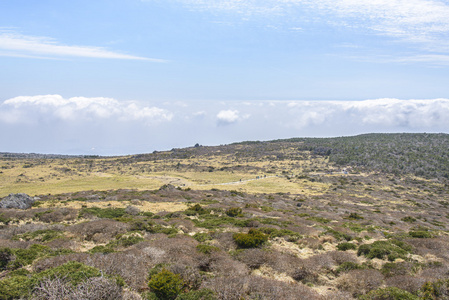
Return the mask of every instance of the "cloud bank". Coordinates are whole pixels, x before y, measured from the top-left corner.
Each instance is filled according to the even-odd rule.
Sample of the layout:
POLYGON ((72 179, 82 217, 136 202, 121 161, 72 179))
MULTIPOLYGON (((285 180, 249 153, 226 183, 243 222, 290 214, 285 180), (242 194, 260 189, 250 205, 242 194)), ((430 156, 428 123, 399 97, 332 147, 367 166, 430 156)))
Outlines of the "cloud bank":
POLYGON ((11 124, 25 124, 38 125, 43 122, 50 123, 55 121, 68 123, 91 122, 100 122, 103 120, 113 120, 119 122, 139 121, 145 124, 149 124, 170 121, 173 116, 169 111, 157 107, 145 106, 140 105, 134 102, 120 102, 114 99, 101 97, 92 98, 80 97, 75 97, 66 99, 59 95, 41 95, 39 96, 21 96, 6 100, 0 106, 0 122, 11 124))
POLYGON ((147 58, 119 53, 107 50, 103 48, 99 47, 68 45, 59 44, 56 40, 46 37, 28 36, 9 31, 0 31, 0 56, 27 57, 31 58, 50 59, 68 57, 85 57, 90 58, 113 59, 136 60, 145 60, 155 62, 164 62, 164 60, 147 58))
POLYGON ((0 152, 33 152, 73 154, 100 154, 104 155, 149 152, 153 151, 193 145, 197 142, 204 145, 214 145, 246 140, 265 140, 295 137, 318 137, 352 135, 373 132, 449 132, 449 99, 408 100, 392 99, 381 99, 358 101, 226 101, 221 102, 209 101, 195 101, 179 103, 162 102, 150 105, 144 102, 124 101, 101 97, 92 98, 84 97, 65 98, 59 95, 44 95, 40 96, 22 96, 9 99, 0 104, 0 139, 8 142, 1 145, 0 152))

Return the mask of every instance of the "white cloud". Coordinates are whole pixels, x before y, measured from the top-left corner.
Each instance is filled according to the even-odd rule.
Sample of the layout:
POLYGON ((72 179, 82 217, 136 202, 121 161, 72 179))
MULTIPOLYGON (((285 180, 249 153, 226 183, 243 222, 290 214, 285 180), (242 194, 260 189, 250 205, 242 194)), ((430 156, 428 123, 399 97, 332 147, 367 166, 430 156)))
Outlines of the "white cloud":
POLYGON ((234 123, 239 120, 239 111, 235 110, 221 110, 217 115, 218 124, 221 125, 226 125, 234 123))
POLYGON ((205 145, 221 144, 246 140, 266 140, 284 138, 314 136, 337 136, 376 132, 449 132, 449 99, 408 100, 392 99, 381 99, 358 101, 224 101, 220 102, 206 101, 189 101, 187 106, 174 105, 167 110, 162 102, 151 106, 138 102, 124 102, 104 97, 89 98, 85 97, 65 98, 59 95, 45 95, 43 96, 25 96, 9 99, 0 104, 0 140, 8 140, 1 151, 63 153, 91 153, 94 146, 96 154, 106 154, 135 153, 189 146, 198 143, 205 145))
POLYGON ((7 123, 28 123, 37 124, 43 120, 51 121, 58 120, 65 122, 88 121, 111 119, 122 121, 143 121, 146 123, 163 122, 172 120, 173 114, 162 108, 144 106, 134 102, 120 102, 114 99, 101 97, 90 98, 84 97, 75 97, 66 99, 59 95, 41 95, 37 96, 21 96, 6 100, 0 106, 0 121, 7 123))
POLYGON ((155 62, 164 62, 164 60, 141 57, 115 52, 99 47, 68 45, 59 44, 56 40, 46 37, 40 37, 23 35, 9 31, 0 31, 0 56, 5 56, 22 57, 46 59, 72 57, 85 57, 92 58, 113 59, 136 60, 145 60, 155 62))

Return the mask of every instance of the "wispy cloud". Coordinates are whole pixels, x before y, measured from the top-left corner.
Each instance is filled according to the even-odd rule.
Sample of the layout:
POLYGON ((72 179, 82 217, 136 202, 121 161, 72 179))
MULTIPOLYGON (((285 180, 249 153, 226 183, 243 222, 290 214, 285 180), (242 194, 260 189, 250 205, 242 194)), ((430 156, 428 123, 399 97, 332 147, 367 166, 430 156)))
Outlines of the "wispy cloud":
MULTIPOLYGON (((282 23, 291 28, 300 28, 307 31, 307 24, 318 23, 326 23, 331 26, 346 27, 400 39, 415 44, 430 51, 449 51, 448 35, 449 31, 449 2, 441 0, 259 0, 250 0, 246 1, 234 0, 171 0, 187 6, 191 9, 204 11, 233 13, 249 20, 251 16, 260 16, 268 18, 283 16, 282 23)), ((142 0, 146 2, 155 0, 142 0)))
POLYGON ((13 31, 4 31, 0 31, 0 56, 25 57, 29 58, 48 59, 60 58, 77 57, 97 58, 106 59, 139 60, 143 60, 155 62, 164 62, 166 60, 149 58, 119 53, 99 47, 68 45, 62 44, 53 39, 46 37, 31 36, 19 34, 13 31))

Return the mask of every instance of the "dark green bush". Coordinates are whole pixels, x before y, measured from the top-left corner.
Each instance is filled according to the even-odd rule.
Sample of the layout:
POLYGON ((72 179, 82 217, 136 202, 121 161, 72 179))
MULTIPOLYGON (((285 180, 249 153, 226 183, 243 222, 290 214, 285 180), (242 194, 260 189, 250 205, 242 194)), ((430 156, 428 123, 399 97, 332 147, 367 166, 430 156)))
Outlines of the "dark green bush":
POLYGON ((0 280, 0 300, 8 300, 24 298, 29 294, 31 287, 31 279, 26 276, 17 275, 19 276, 14 276, 10 277, 0 280))
POLYGON ((344 242, 342 243, 341 243, 337 245, 337 249, 341 251, 353 250, 357 249, 357 247, 354 243, 344 242))
POLYGON ((242 209, 238 207, 232 207, 226 210, 226 215, 231 216, 229 217, 234 217, 241 216, 242 214, 242 209))
POLYGON ((57 267, 49 269, 33 275, 32 278, 32 286, 34 286, 40 282, 45 278, 53 278, 58 277, 67 279, 74 285, 78 284, 87 278, 96 277, 101 276, 101 272, 96 268, 88 266, 78 262, 71 261, 57 267))
POLYGON ((346 218, 353 220, 357 220, 364 219, 363 217, 356 213, 350 213, 350 215, 346 218))
POLYGON ((114 248, 108 245, 104 246, 96 246, 88 251, 92 254, 97 253, 102 253, 104 254, 111 253, 115 252, 114 248))
POLYGON ((0 223, 2 223, 6 225, 8 225, 11 220, 10 218, 7 218, 2 215, 4 214, 0 214, 0 223))
POLYGON ((0 248, 0 271, 5 270, 8 264, 14 257, 13 252, 8 248, 0 248))
POLYGON ((178 274, 175 274, 169 271, 164 268, 158 273, 150 277, 148 285, 153 293, 154 292, 158 298, 163 299, 171 300, 175 299, 182 291, 184 285, 183 281, 178 274))
POLYGON ((182 294, 181 294, 175 299, 178 300, 214 300, 218 299, 215 296, 213 291, 209 289, 201 289, 197 291, 192 291, 182 294))
POLYGON ((416 219, 410 216, 407 216, 403 218, 402 217, 401 221, 411 223, 416 222, 416 219))
POLYGON ((394 287, 389 287, 385 288, 381 288, 376 290, 371 291, 365 295, 360 296, 359 299, 362 300, 416 300, 420 299, 416 296, 408 292, 398 288, 394 287))
POLYGON ((209 212, 209 211, 205 209, 199 204, 195 204, 195 205, 191 207, 184 211, 184 215, 185 214, 189 216, 199 215, 208 214, 209 212))
POLYGON ((418 231, 409 231, 409 236, 415 238, 432 238, 433 236, 432 232, 421 230, 418 231))
POLYGON ((366 266, 357 264, 358 263, 350 262, 345 262, 343 263, 337 267, 336 271, 337 275, 338 273, 347 272, 352 270, 361 269, 366 269, 366 266))
POLYGON ((258 247, 265 243, 268 239, 268 236, 265 234, 256 229, 250 229, 248 233, 247 234, 243 233, 236 233, 232 236, 234 240, 240 248, 251 248, 258 247))
POLYGON ((12 239, 14 240, 18 240, 22 239, 27 241, 32 240, 34 240, 44 242, 53 240, 59 238, 63 236, 63 232, 52 230, 47 229, 43 230, 39 230, 22 234, 18 235, 17 235, 12 239))
POLYGON ((431 282, 431 281, 425 283, 422 287, 420 291, 420 293, 421 299, 425 300, 444 299, 448 299, 449 295, 449 280, 447 279, 442 279, 440 280, 431 282))
POLYGON ((93 215, 98 217, 99 218, 105 218, 114 219, 122 217, 126 214, 125 209, 126 208, 104 208, 104 209, 96 207, 93 207, 89 208, 82 208, 80 212, 79 213, 79 217, 81 218, 86 216, 87 215, 93 215))
POLYGON ((277 229, 269 227, 261 227, 263 228, 258 228, 258 230, 264 233, 269 235, 270 238, 279 237, 283 237, 287 239, 285 240, 292 242, 296 241, 301 238, 302 238, 302 235, 296 232, 290 230, 284 229, 277 229))
POLYGON ((67 262, 69 263, 31 275, 33 276, 16 275, 0 280, 0 300, 6 300, 24 298, 28 296, 33 287, 39 284, 44 280, 48 278, 52 279, 56 277, 65 278, 74 285, 76 285, 88 278, 101 276, 101 272, 97 269, 77 262, 67 262))
POLYGON ((212 238, 209 233, 195 233, 192 237, 199 242, 204 242, 208 240, 212 240, 212 238))
POLYGON ((412 247, 404 242, 397 240, 389 240, 387 241, 377 241, 371 244, 365 244, 360 246, 358 250, 357 255, 363 255, 370 259, 375 258, 383 259, 388 257, 388 260, 393 261, 398 258, 406 259, 407 254, 411 253, 412 247))
POLYGON ((220 248, 210 245, 200 244, 196 246, 197 251, 198 251, 205 254, 211 254, 213 252, 219 251, 220 249, 220 248))

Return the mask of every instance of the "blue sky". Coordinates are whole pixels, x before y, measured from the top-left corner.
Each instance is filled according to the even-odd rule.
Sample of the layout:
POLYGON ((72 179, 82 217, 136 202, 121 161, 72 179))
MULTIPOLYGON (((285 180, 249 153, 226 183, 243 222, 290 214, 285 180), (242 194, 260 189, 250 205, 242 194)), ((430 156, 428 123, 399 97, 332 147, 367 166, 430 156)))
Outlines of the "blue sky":
POLYGON ((133 0, 59 1, 1 0, 0 6, 0 125, 1 151, 85 154, 127 154, 182 147, 200 143, 210 145, 245 140, 261 140, 305 136, 335 136, 374 132, 449 132, 449 1, 404 0, 246 0, 133 0))

